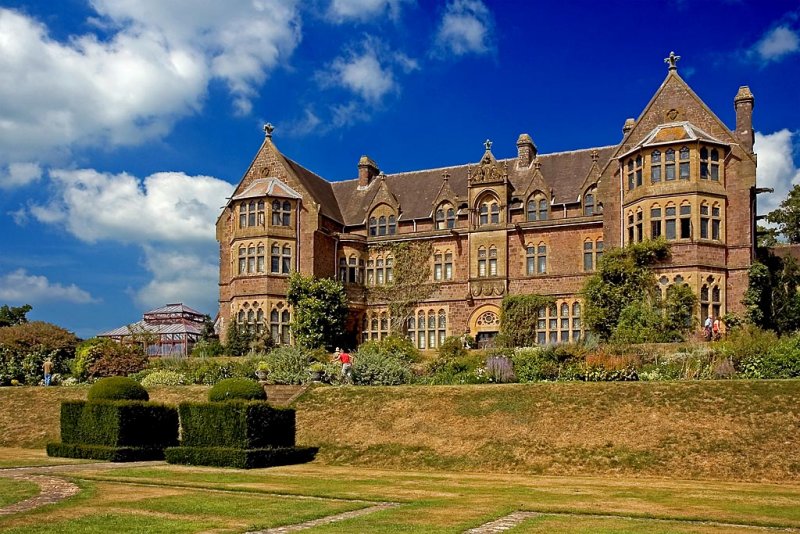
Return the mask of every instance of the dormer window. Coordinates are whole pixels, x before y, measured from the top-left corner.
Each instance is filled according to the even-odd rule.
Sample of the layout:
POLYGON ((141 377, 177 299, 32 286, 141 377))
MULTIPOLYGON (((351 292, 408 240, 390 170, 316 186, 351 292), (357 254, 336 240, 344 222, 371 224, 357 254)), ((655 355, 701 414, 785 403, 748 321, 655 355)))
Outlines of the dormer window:
POLYGON ((656 183, 660 182, 662 178, 661 157, 661 152, 658 150, 654 150, 651 154, 651 183, 656 183))
POLYGON ((489 224, 498 224, 500 221, 500 213, 499 204, 497 198, 491 195, 488 195, 481 200, 478 207, 479 215, 479 225, 481 226, 489 224))
POLYGON ((369 236, 373 237, 378 236, 395 235, 397 230, 397 223, 396 216, 388 205, 382 204, 372 212, 372 214, 368 220, 368 228, 369 236))
POLYGON ((672 148, 665 151, 665 181, 673 181, 676 179, 675 168, 675 152, 672 148))
POLYGON ((584 196, 583 203, 583 211, 585 216, 591 216, 595 214, 595 206, 596 188, 592 187, 594 188, 589 189, 584 196))
POLYGON ((250 201, 248 202, 242 202, 239 206, 239 227, 242 228, 260 226, 264 226, 264 222, 265 218, 264 213, 265 209, 265 205, 263 201, 250 201))
POLYGON ((529 199, 527 205, 527 221, 548 220, 548 203, 542 192, 537 192, 534 196, 529 199))
POLYGON ((445 229, 451 229, 455 227, 455 211, 452 205, 443 202, 436 211, 435 216, 436 229, 440 230, 445 229))

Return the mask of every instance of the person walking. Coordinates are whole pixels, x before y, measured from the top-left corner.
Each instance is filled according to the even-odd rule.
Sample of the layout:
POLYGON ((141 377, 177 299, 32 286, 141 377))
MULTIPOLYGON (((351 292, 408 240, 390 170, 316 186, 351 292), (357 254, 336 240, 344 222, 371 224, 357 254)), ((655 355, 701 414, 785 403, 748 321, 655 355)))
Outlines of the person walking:
POLYGON ((50 358, 48 358, 43 362, 44 382, 44 386, 49 386, 51 381, 53 364, 50 358))
POLYGON ((703 335, 706 341, 710 341, 712 338, 712 332, 713 316, 709 315, 706 319, 704 323, 703 335))
POLYGON ((345 383, 352 383, 352 359, 351 355, 347 352, 343 351, 337 347, 333 361, 337 361, 341 362, 342 366, 342 378, 345 383))
POLYGON ((713 340, 718 341, 721 337, 721 332, 720 327, 721 327, 719 318, 718 317, 714 319, 712 329, 712 335, 713 340))

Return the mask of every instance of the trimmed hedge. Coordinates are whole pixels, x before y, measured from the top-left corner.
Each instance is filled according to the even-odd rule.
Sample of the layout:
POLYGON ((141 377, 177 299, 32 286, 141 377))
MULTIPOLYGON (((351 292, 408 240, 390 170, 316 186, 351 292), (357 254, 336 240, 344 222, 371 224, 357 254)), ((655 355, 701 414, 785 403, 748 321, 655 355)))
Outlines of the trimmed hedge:
POLYGON ((316 447, 281 447, 254 449, 243 449, 220 447, 174 447, 165 450, 165 457, 167 462, 173 464, 202 465, 207 466, 230 467, 246 469, 305 463, 313 460, 318 450, 316 447))
POLYGON ((63 443, 74 443, 120 447, 148 447, 163 448, 177 444, 178 432, 178 417, 175 408, 160 404, 137 401, 100 401, 96 402, 76 401, 63 401, 61 409, 61 435, 63 443))
POLYGON ((164 448, 116 447, 100 445, 90 445, 75 443, 48 443, 46 447, 48 456, 85 459, 94 459, 115 462, 148 461, 151 460, 164 460, 164 448))
POLYGON ((181 403, 178 408, 182 430, 182 445, 188 447, 222 447, 242 449, 260 449, 270 447, 292 447, 295 443, 295 410, 288 408, 275 408, 262 401, 231 401, 222 403, 181 403))
POLYGON ((214 402, 237 400, 266 400, 266 393, 261 385, 253 380, 241 378, 229 378, 221 381, 211 388, 209 392, 209 401, 214 402))
POLYGON ((78 458, 89 458, 112 461, 127 461, 151 459, 163 459, 163 449, 178 444, 178 414, 175 408, 159 404, 139 401, 63 401, 61 408, 61 433, 62 443, 48 443, 47 450, 49 455, 78 458))
POLYGON ((130 378, 119 376, 100 379, 90 387, 87 397, 89 401, 112 400, 149 401, 149 395, 142 385, 130 378))

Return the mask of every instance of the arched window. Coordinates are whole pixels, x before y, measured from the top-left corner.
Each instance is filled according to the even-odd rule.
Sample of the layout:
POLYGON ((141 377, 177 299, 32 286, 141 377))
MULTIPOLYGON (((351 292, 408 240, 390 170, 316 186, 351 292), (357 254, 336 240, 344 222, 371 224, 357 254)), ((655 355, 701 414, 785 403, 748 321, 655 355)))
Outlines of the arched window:
POLYGON ((628 191, 633 190, 635 186, 635 182, 634 163, 633 159, 629 159, 627 162, 627 173, 628 191))
POLYGON ((679 176, 681 180, 690 180, 690 152, 688 147, 682 147, 680 151, 679 176))
POLYGON ((570 336, 570 306, 566 302, 562 302, 560 309, 560 342, 564 343, 569 342, 570 336))
POLYGON ((446 328, 447 322, 446 313, 444 309, 440 309, 438 312, 438 346, 442 346, 446 337, 446 328))
POLYGON ((378 222, 378 235, 381 236, 385 236, 387 233, 387 221, 386 217, 382 215, 382 216, 379 217, 378 222))
POLYGON ((485 247, 481 246, 478 250, 478 277, 487 277, 487 251, 485 247))
POLYGON ((539 203, 539 220, 548 220, 548 204, 546 199, 543 198, 538 201, 539 203))
POLYGON ((291 248, 288 244, 282 247, 276 243, 271 246, 271 273, 276 274, 290 274, 291 270, 291 248))
POLYGON ((425 330, 426 326, 425 315, 423 311, 419 311, 417 317, 417 347, 420 349, 426 349, 426 339, 425 330))
POLYGON ((546 258, 547 254, 547 248, 545 243, 540 243, 537 245, 530 244, 526 246, 526 275, 546 274, 547 270, 547 262, 546 258))
POLYGON ((676 179, 675 168, 675 151, 671 148, 666 150, 665 155, 665 181, 673 181, 676 179))
POLYGON ((428 312, 427 318, 428 338, 428 348, 431 349, 436 347, 437 335, 436 327, 437 323, 435 314, 432 310, 428 312))
POLYGON ((498 224, 500 220, 499 209, 499 204, 497 198, 491 195, 486 195, 480 200, 478 208, 479 214, 479 225, 494 224, 498 224))
POLYGON ((662 210, 659 204, 654 204, 651 206, 650 213, 651 228, 650 239, 656 239, 662 235, 662 210))
POLYGON ((263 311, 260 307, 257 311, 256 318, 256 330, 259 334, 263 332, 264 328, 264 313, 263 311))
POLYGON ((635 160, 635 172, 636 186, 640 188, 643 184, 643 159, 640 153, 635 160))
POLYGON ((262 200, 257 203, 257 225, 263 227, 265 224, 265 204, 263 200, 262 200))
POLYGON ((585 194, 584 199, 584 216, 590 216, 594 214, 595 190, 591 189, 585 194))
POLYGON ((635 242, 635 216, 633 212, 629 211, 627 215, 627 232, 628 238, 627 243, 631 243, 635 242))
POLYGON ((535 221, 537 218, 537 204, 536 200, 532 199, 527 202, 526 217, 527 221, 535 221))
POLYGON ((246 314, 244 310, 239 310, 239 311, 237 315, 237 322, 240 328, 244 325, 245 322, 246 314))
POLYGON ((709 152, 707 148, 703 147, 700 151, 700 179, 709 179, 709 152))
POLYGON ((665 215, 664 219, 665 225, 665 236, 667 240, 672 240, 676 239, 677 233, 677 225, 676 220, 677 210, 676 206, 672 203, 668 203, 665 209, 665 215))
POLYGON ((497 248, 494 246, 490 246, 489 251, 489 276, 497 276, 498 272, 498 257, 497 248))
POLYGON ((680 239, 692 239, 691 206, 688 202, 684 201, 680 207, 680 239))
POLYGON ((711 239, 718 241, 721 240, 721 209, 719 203, 714 203, 711 210, 711 239))
POLYGON ((253 245, 249 245, 247 251, 247 273, 256 273, 256 247, 253 245))
POLYGON ((257 212, 256 205, 255 201, 250 201, 248 205, 248 226, 252 227, 256 226, 257 216, 257 212))
POLYGON ((255 322, 255 313, 252 309, 247 312, 247 328, 248 332, 253 333, 256 331, 255 322))
POLYGON ((242 275, 246 273, 247 261, 247 251, 246 247, 242 246, 238 250, 238 274, 242 275))
POLYGON ((711 180, 715 181, 719 181, 720 178, 719 153, 717 149, 712 149, 710 156, 711 161, 710 164, 710 172, 711 180))
POLYGON ((709 202, 703 201, 700 206, 700 239, 709 239, 710 231, 710 211, 708 203, 709 202))
POLYGON ((372 236, 376 236, 377 234, 377 218, 375 217, 370 217, 369 220, 369 235, 372 236))
POLYGON ((595 267, 594 258, 594 241, 591 239, 586 239, 583 244, 583 269, 588 272, 593 271, 595 267))
POLYGON ((287 309, 279 310, 284 306, 280 302, 270 313, 270 332, 274 342, 278 344, 290 344, 290 328, 291 318, 290 313, 287 309))
POLYGON ((658 150, 654 150, 651 154, 650 160, 651 179, 651 183, 657 183, 661 181, 662 177, 662 169, 661 152, 658 150))
POLYGON ((577 301, 572 304, 572 341, 576 342, 580 340, 581 334, 581 304, 577 301))
POLYGON ((395 235, 396 233, 396 219, 394 215, 390 215, 388 218, 388 235, 395 235))
POLYGON ((542 192, 537 192, 528 200, 527 204, 526 217, 528 221, 543 220, 547 220, 548 208, 547 201, 542 192))
POLYGON ((447 228, 450 229, 454 228, 456 220, 454 208, 451 207, 447 209, 446 216, 446 220, 447 228))
POLYGON ((436 229, 445 229, 446 225, 445 218, 445 213, 444 209, 440 208, 436 210, 435 217, 436 225, 436 229))
POLYGON ((339 262, 339 280, 344 283, 348 282, 347 281, 347 261, 345 257, 340 257, 339 262))

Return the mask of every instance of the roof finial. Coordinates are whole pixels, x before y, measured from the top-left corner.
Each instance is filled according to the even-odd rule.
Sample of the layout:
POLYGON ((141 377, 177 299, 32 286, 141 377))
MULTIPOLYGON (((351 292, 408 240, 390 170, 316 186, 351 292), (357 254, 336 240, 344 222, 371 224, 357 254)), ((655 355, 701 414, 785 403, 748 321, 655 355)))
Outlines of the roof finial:
POLYGON ((668 57, 663 60, 669 65, 668 70, 671 71, 677 71, 677 61, 681 59, 681 56, 676 55, 672 50, 668 57))
POLYGON ((599 154, 597 150, 595 148, 591 153, 591 158, 593 162, 597 162, 599 158, 599 154))
POLYGON ((447 170, 442 171, 442 175, 443 181, 447 182, 449 180, 450 174, 447 170))
POLYGON ((267 122, 263 127, 263 129, 267 138, 272 138, 272 132, 273 132, 275 128, 271 123, 267 122))
POLYGON ((486 151, 490 151, 493 143, 487 138, 484 144, 486 151))

